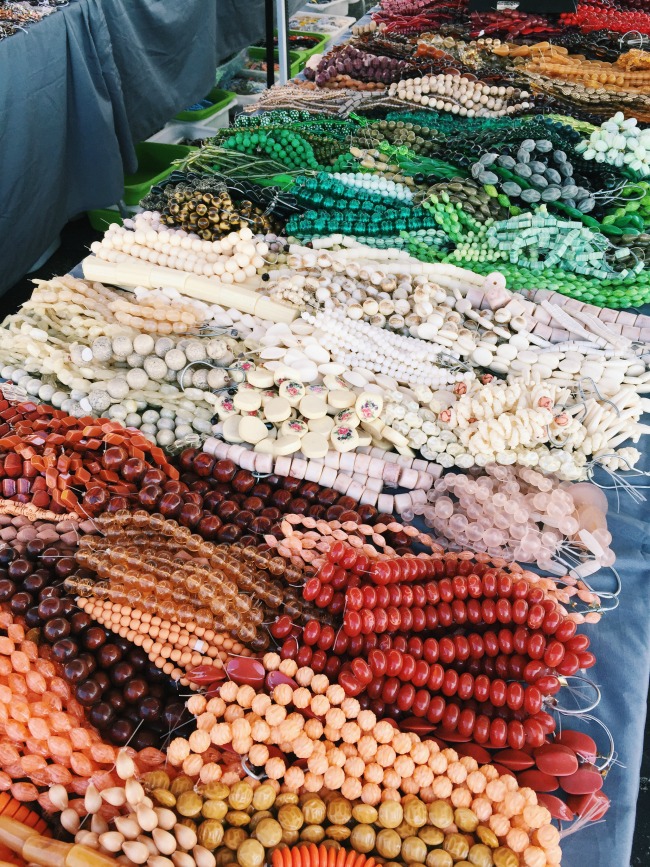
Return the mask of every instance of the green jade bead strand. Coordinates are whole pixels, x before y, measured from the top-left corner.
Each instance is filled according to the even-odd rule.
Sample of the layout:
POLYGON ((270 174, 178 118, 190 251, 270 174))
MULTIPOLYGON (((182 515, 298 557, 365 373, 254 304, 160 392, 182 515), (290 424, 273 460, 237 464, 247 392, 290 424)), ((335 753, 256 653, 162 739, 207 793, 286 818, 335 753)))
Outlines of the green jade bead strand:
POLYGON ((319 170, 324 168, 315 158, 312 146, 297 134, 284 130, 269 132, 262 131, 254 132, 248 131, 236 132, 225 139, 222 143, 223 148, 237 151, 251 155, 265 155, 285 165, 288 169, 319 170))

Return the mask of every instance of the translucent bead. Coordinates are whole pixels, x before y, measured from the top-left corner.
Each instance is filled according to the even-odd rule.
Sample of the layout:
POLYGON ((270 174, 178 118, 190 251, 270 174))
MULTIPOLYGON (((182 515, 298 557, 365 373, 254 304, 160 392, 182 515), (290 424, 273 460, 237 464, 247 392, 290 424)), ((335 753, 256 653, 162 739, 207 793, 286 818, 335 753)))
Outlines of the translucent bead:
POLYGON ((198 608, 194 614, 194 619, 198 626, 206 629, 211 628, 214 621, 214 618, 209 608, 198 608))

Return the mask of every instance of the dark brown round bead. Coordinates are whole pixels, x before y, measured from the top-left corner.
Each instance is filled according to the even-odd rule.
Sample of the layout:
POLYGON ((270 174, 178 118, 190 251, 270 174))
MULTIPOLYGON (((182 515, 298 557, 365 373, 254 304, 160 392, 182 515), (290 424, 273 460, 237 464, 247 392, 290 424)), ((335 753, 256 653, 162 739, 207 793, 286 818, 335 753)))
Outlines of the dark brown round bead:
POLYGON ((112 496, 105 510, 108 514, 113 514, 119 511, 126 510, 132 507, 129 501, 125 496, 112 496))
POLYGON ((193 463, 194 458, 199 451, 195 448, 187 448, 180 453, 179 460, 179 466, 186 472, 192 471, 193 463))
POLYGON ((367 524, 374 524, 378 513, 376 508, 368 504, 361 504, 357 506, 357 511, 362 523, 367 524))
POLYGON ((7 566, 7 574, 12 580, 21 582, 24 581, 27 576, 32 574, 35 565, 22 557, 19 557, 7 566))
POLYGON ((106 642, 108 637, 105 629, 99 626, 95 626, 88 629, 83 636, 83 641, 84 647, 91 651, 101 648, 106 642))
POLYGON ((147 470, 147 466, 144 461, 136 457, 132 457, 125 461, 120 471, 120 474, 125 481, 129 483, 139 483, 144 476, 147 470))
POLYGON ((0 602, 4 602, 10 600, 16 593, 17 588, 15 583, 7 578, 2 578, 0 581, 0 602))
POLYGON ((223 524, 222 520, 217 515, 205 514, 198 523, 196 529, 198 534, 202 536, 205 540, 211 541, 216 539, 223 524))
POLYGON ((91 678, 77 684, 75 691, 75 697, 80 704, 85 707, 90 707, 100 701, 102 693, 99 684, 91 678))
POLYGON ((47 621, 43 628, 43 636, 49 643, 53 643, 69 636, 71 631, 70 622, 62 617, 55 617, 47 621))
POLYGON ((291 500, 288 505, 287 509, 287 513, 296 514, 300 514, 304 515, 307 510, 309 505, 308 501, 300 497, 296 497, 291 500))
POLYGON ((157 468, 149 468, 146 472, 142 480, 142 485, 146 486, 151 484, 161 486, 166 482, 167 477, 163 471, 157 468))
POLYGON ((64 664, 63 673, 66 680, 71 683, 74 684, 84 680, 89 676, 88 668, 84 660, 75 657, 64 664))
POLYGON ((70 619, 72 635, 77 635, 79 634, 92 625, 93 621, 91 617, 85 612, 75 612, 70 619))
POLYGON ((239 513, 240 509, 239 504, 233 500, 225 500, 217 507, 217 515, 225 522, 229 522, 239 513))
POLYGON ((149 484, 141 489, 138 494, 138 498, 141 505, 148 509, 156 508, 163 495, 162 488, 156 484, 149 484))
POLYGON ((77 643, 74 639, 68 638, 64 638, 54 643, 51 650, 52 658, 60 662, 65 662, 75 657, 78 653, 79 648, 77 643))
POLYGON ((345 510, 342 506, 338 505, 333 505, 328 507, 326 513, 326 521, 332 521, 339 520, 341 515, 343 514, 345 510))
POLYGON ((341 523, 352 522, 357 524, 361 523, 360 517, 356 511, 348 509, 341 515, 340 519, 341 523))
POLYGON ((245 498, 242 504, 243 508, 247 510, 251 511, 257 514, 259 512, 264 508, 264 501, 260 497, 256 496, 250 496, 245 498))
POLYGON ((231 481, 232 489, 239 493, 246 494, 252 490, 256 483, 256 479, 249 471, 243 470, 239 470, 231 481))
POLYGON ((218 534, 218 542, 230 544, 238 541, 242 534, 241 528, 233 523, 223 525, 218 534))
POLYGON ((163 516, 168 519, 176 519, 180 514, 183 504, 180 494, 175 492, 165 492, 162 496, 158 505, 158 509, 163 516))
POLYGON ((220 503, 226 499, 226 495, 221 492, 215 490, 211 490, 204 496, 203 507, 204 509, 211 512, 216 510, 220 503))
POLYGON ((269 532, 272 525, 271 519, 265 516, 259 515, 252 520, 249 527, 250 533, 257 535, 264 535, 269 532))
POLYGON ((292 494, 296 494, 299 490, 301 486, 302 481, 293 477, 290 476, 283 478, 281 486, 283 490, 288 491, 292 494))
POLYGON ((91 724, 101 730, 106 728, 114 722, 116 717, 115 709, 109 703, 102 701, 92 706, 88 713, 88 718, 91 724))
POLYGON ((200 477, 204 478, 211 475, 215 462, 214 457, 205 452, 199 452, 194 458, 192 466, 193 471, 200 477))
POLYGON ((312 502, 316 500, 319 491, 319 487, 316 483, 312 482, 306 482, 301 485, 300 491, 300 497, 310 502, 312 502))
POLYGON ((122 660, 123 654, 121 650, 114 643, 106 643, 98 649, 96 656, 99 665, 104 668, 109 668, 122 660))
POLYGON ((338 492, 333 489, 335 488, 321 488, 318 493, 318 502, 323 506, 333 506, 339 497, 338 492))
POLYGON ((249 528, 252 522, 255 518, 254 512, 247 510, 242 510, 237 513, 234 517, 233 522, 235 524, 243 530, 249 528))
POLYGON ((251 496, 255 496, 260 498, 266 503, 270 497, 273 490, 271 486, 266 482, 260 482, 254 486, 250 493, 251 496))
POLYGON ((237 473, 237 466, 232 460, 218 460, 214 465, 212 471, 212 476, 217 482, 224 483, 230 483, 237 473))
POLYGON ((101 459, 104 469, 114 472, 118 472, 128 458, 128 454, 125 449, 120 446, 111 446, 104 452, 101 459))
POLYGON ((124 746, 130 741, 133 736, 135 729, 135 724, 128 719, 122 718, 114 721, 106 730, 106 734, 113 743, 119 746, 124 746))
POLYGON ((127 662, 119 662, 110 669, 110 678, 113 684, 118 687, 124 686, 126 684, 133 678, 135 671, 132 665, 127 662))
POLYGON ((23 592, 19 592, 12 596, 10 605, 12 613, 16 615, 24 615, 28 609, 33 605, 34 599, 30 593, 23 592))
POLYGON ((178 522, 183 526, 194 528, 200 521, 202 513, 200 506, 191 502, 187 502, 182 505, 178 518, 178 522))
POLYGON ((136 678, 129 681, 124 688, 124 697, 126 702, 130 704, 135 704, 148 695, 148 687, 145 681, 139 678, 136 678))
POLYGON ((289 503, 290 503, 292 496, 290 491, 281 489, 274 491, 271 497, 271 503, 283 512, 286 512, 289 503))

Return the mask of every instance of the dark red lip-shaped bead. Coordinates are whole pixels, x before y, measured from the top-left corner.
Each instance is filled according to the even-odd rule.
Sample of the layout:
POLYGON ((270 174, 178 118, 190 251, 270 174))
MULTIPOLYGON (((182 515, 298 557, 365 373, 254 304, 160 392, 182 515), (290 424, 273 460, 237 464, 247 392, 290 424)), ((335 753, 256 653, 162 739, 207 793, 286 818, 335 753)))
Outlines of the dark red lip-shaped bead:
MULTIPOLYGON (((266 684, 269 690, 271 690, 281 684, 289 684, 294 689, 298 688, 297 682, 287 675, 280 671, 273 671, 266 674, 266 684)), ((264 670, 263 665, 259 663, 263 671, 264 670)), ((245 660, 249 662, 254 660, 245 660)))
POLYGON ((400 722, 400 729, 404 731, 416 733, 421 737, 425 737, 435 729, 435 726, 423 719, 415 717, 409 717, 400 722))
POLYGON ((558 778, 552 775, 547 774, 535 769, 530 769, 517 774, 517 778, 520 786, 532 788, 535 792, 552 792, 558 790, 558 778))
POLYGON ((457 743, 456 752, 461 756, 468 756, 475 759, 480 764, 490 764, 492 760, 490 753, 483 747, 470 741, 466 743, 457 743))
POLYGON ((609 798, 601 791, 597 791, 583 795, 570 795, 567 799, 567 805, 572 810, 581 818, 587 818, 592 821, 597 821, 603 817, 609 808, 610 804, 609 798))
POLYGON ((507 768, 512 771, 524 771, 532 767, 535 763, 535 759, 527 753, 522 750, 502 750, 494 755, 495 760, 507 768))
MULTIPOLYGON (((545 773, 560 777, 568 777, 575 774, 578 770, 578 760, 574 751, 567 747, 556 743, 545 745, 536 750, 534 754, 537 768, 545 773)), ((576 794, 583 794, 583 792, 576 792, 576 794)))
POLYGON ((581 732, 569 730, 565 730, 555 738, 555 743, 562 745, 574 751, 587 761, 594 762, 598 754, 598 749, 594 740, 587 735, 581 732))
POLYGON ((560 785, 563 790, 569 794, 574 795, 584 795, 593 793, 598 791, 602 788, 604 780, 602 775, 592 765, 586 765, 579 768, 575 773, 560 778, 560 785))
POLYGON ((225 679, 224 671, 211 665, 201 665, 188 672, 185 676, 191 682, 197 684, 212 684, 225 679))
POLYGON ((471 740, 471 736, 463 735, 457 730, 452 731, 442 728, 439 731, 441 736, 450 743, 465 743, 471 740))
POLYGON ((537 794, 538 804, 547 808, 554 819, 568 822, 574 819, 575 815, 571 808, 566 803, 556 796, 541 792, 537 794))
POLYGON ((266 674, 264 666, 260 660, 249 658, 232 657, 226 663, 225 670, 228 677, 236 683, 240 685, 250 685, 257 688, 261 688, 264 683, 266 674))

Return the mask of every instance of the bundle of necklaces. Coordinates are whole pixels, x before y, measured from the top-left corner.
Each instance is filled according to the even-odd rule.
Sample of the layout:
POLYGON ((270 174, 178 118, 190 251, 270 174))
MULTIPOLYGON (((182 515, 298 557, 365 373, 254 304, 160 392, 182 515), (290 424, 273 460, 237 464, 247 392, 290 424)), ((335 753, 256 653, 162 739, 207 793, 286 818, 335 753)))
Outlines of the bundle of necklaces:
POLYGON ((615 740, 599 716, 599 673, 590 638, 605 626, 625 587, 608 522, 608 489, 637 498, 650 379, 650 317, 638 309, 650 300, 650 17, 642 2, 582 2, 563 15, 470 11, 465 0, 383 0, 342 42, 311 58, 299 79, 267 91, 257 106, 184 158, 145 198, 137 215, 110 226, 83 263, 83 276, 37 281, 30 299, 1 323, 0 340, 0 858, 13 864, 179 867, 558 867, 564 838, 607 815, 609 772, 618 773, 615 740))

